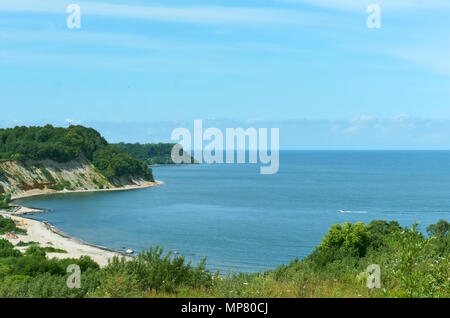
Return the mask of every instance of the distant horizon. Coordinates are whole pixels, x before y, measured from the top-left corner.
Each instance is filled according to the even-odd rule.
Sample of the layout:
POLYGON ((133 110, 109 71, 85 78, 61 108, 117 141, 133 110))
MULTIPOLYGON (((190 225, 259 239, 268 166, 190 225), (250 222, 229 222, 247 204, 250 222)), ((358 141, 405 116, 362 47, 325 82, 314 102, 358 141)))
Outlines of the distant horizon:
POLYGON ((280 149, 418 149, 450 149, 450 44, 443 39, 450 38, 450 5, 442 0, 413 1, 395 0, 378 0, 379 13, 377 25, 370 24, 372 0, 272 0, 264 1, 242 0, 155 0, 150 3, 140 0, 119 0, 77 1, 78 13, 75 19, 70 0, 2 0, 0 4, 0 36, 2 43, 0 50, 0 76, 2 115, 0 127, 33 123, 81 124, 94 127, 110 141, 169 142, 171 131, 177 127, 191 128, 194 119, 203 119, 206 125, 220 129, 240 127, 280 128, 280 149))
MULTIPOLYGON (((255 120, 209 119, 203 121, 205 127, 215 127, 224 132, 226 128, 280 128, 280 150, 419 150, 450 150, 450 120, 433 120, 416 118, 402 117, 400 119, 378 118, 362 118, 337 121, 317 120, 295 120, 277 121, 255 120)), ((180 127, 184 127, 192 131, 193 127, 193 121, 183 120, 139 122, 77 121, 68 120, 50 121, 12 121, 0 120, 0 128, 12 128, 16 126, 44 126, 48 124, 58 127, 67 127, 71 124, 94 128, 110 143, 124 142, 129 143, 162 143, 176 142, 170 139, 173 130, 180 127)))

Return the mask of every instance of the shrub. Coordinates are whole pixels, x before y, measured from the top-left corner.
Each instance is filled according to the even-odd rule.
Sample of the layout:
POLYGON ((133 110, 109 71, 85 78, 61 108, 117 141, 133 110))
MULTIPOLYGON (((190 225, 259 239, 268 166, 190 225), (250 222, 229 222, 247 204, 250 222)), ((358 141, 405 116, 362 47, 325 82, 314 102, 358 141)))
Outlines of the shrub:
POLYGON ((192 267, 190 263, 185 263, 185 258, 181 256, 173 256, 170 252, 163 256, 163 250, 157 246, 148 250, 144 250, 137 258, 127 262, 123 259, 114 258, 112 262, 107 266, 105 270, 108 275, 118 275, 121 277, 128 276, 132 280, 136 280, 139 287, 142 291, 150 290, 170 292, 174 292, 181 287, 189 287, 193 288, 203 286, 207 286, 211 284, 211 275, 205 271, 205 259, 196 267, 192 267))
POLYGON ((367 227, 361 222, 359 222, 354 224, 347 222, 342 226, 338 224, 332 226, 318 247, 318 250, 323 251, 333 251, 342 249, 343 250, 350 253, 356 253, 360 257, 364 256, 370 243, 370 233, 367 227))
POLYGON ((20 242, 16 244, 16 246, 21 247, 33 245, 39 245, 39 243, 37 242, 32 241, 28 242, 18 241, 20 242))
POLYGON ((11 195, 10 193, 4 194, 0 193, 0 209, 9 209, 11 208, 9 204, 11 201, 11 195))
POLYGON ((0 217, 0 235, 5 233, 14 231, 18 234, 26 234, 26 230, 21 229, 16 227, 16 226, 15 222, 11 219, 9 218, 5 218, 1 216, 0 217))

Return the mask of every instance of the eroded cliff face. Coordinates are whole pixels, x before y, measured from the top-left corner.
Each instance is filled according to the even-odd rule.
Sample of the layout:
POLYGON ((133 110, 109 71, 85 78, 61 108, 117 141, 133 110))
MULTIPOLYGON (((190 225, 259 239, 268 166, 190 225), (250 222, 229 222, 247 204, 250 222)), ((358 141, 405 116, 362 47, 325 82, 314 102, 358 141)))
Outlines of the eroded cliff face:
POLYGON ((107 180, 89 161, 83 158, 64 163, 60 163, 50 160, 20 162, 14 161, 9 161, 0 163, 0 193, 10 193, 14 196, 20 195, 34 190, 55 191, 70 190, 68 191, 83 190, 111 189, 127 185, 138 185, 146 181, 140 178, 131 176, 118 178, 111 181, 107 180))

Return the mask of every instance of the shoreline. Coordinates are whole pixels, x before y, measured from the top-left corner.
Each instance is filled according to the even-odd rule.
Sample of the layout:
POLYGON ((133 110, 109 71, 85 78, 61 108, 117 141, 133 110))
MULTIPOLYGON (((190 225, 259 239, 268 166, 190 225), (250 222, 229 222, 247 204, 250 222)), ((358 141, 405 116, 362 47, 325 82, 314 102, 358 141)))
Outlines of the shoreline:
POLYGON ((11 215, 22 215, 38 213, 42 213, 49 212, 49 210, 25 206, 20 204, 15 203, 14 201, 27 198, 41 196, 59 195, 66 194, 87 193, 106 192, 125 191, 141 189, 161 185, 165 183, 163 181, 155 180, 154 182, 146 181, 136 185, 126 185, 122 187, 111 188, 107 189, 99 189, 77 190, 64 190, 60 191, 50 190, 43 190, 35 189, 29 190, 21 194, 16 194, 11 197, 11 205, 15 207, 15 209, 13 212, 5 211, 0 210, 0 213, 3 213, 11 215))
POLYGON ((162 181, 155 180, 154 182, 148 181, 141 182, 140 184, 128 185, 121 187, 117 187, 106 189, 98 189, 76 190, 64 190, 60 191, 52 190, 43 190, 35 189, 26 191, 21 194, 16 194, 11 196, 12 201, 30 197, 39 196, 61 194, 80 193, 103 192, 125 191, 146 188, 160 185, 165 183, 162 181))
MULTIPOLYGON (((21 234, 17 235, 16 239, 6 237, 6 235, 1 235, 0 237, 7 240, 15 245, 21 241, 26 243, 29 242, 38 242, 40 247, 52 247, 67 251, 67 253, 47 253, 47 258, 79 258, 82 256, 88 256, 96 262, 102 267, 108 265, 108 261, 116 256, 120 258, 132 259, 133 255, 106 247, 85 242, 64 232, 45 221, 40 221, 29 218, 23 215, 48 212, 48 210, 30 208, 22 205, 16 204, 18 208, 15 212, 0 211, 1 216, 10 218, 16 222, 18 227, 27 231, 27 235, 21 234)), ((121 191, 141 189, 164 184, 164 182, 158 181, 153 182, 144 182, 139 185, 130 185, 119 188, 87 190, 59 191, 31 190, 19 195, 12 197, 13 201, 19 199, 37 196, 60 194, 100 192, 121 191)), ((22 252, 25 251, 28 246, 22 247, 14 247, 22 252)))
MULTIPOLYGON (((134 256, 105 247, 84 242, 61 231, 47 222, 40 221, 20 216, 14 216, 5 214, 17 223, 16 227, 27 230, 27 234, 18 234, 16 239, 6 237, 6 235, 1 235, 0 238, 6 239, 16 247, 19 251, 24 252, 29 246, 20 247, 16 246, 21 241, 25 243, 32 242, 38 242, 40 247, 52 247, 64 250, 68 253, 46 253, 48 259, 55 258, 61 259, 70 258, 74 258, 78 259, 82 256, 88 256, 102 267, 108 266, 108 261, 116 256, 120 258, 123 257, 130 259, 134 256)), ((0 213, 4 217, 5 213, 0 213)))

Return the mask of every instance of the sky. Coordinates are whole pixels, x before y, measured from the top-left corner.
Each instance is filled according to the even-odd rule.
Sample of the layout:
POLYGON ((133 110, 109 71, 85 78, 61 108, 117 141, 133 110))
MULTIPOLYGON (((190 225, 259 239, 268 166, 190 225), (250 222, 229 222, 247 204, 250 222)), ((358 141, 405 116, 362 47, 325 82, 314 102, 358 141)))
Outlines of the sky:
POLYGON ((194 119, 202 119, 213 127, 276 127, 280 129, 280 145, 282 149, 450 149, 450 65, 450 0, 167 0, 163 1, 123 0, 114 1, 16 0, 0 0, 0 127, 51 123, 57 125, 81 124, 96 128, 110 141, 150 142, 169 141, 171 128, 191 126, 194 119), (366 9, 373 2, 381 7, 381 29, 367 28, 366 21, 370 14, 366 9), (70 3, 81 7, 81 28, 68 28, 66 21, 70 14, 65 11, 70 3))

